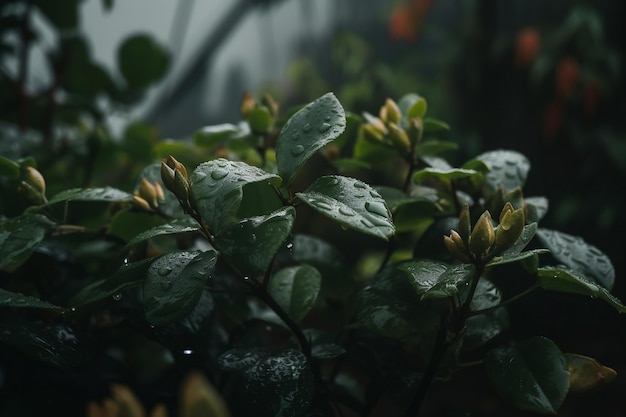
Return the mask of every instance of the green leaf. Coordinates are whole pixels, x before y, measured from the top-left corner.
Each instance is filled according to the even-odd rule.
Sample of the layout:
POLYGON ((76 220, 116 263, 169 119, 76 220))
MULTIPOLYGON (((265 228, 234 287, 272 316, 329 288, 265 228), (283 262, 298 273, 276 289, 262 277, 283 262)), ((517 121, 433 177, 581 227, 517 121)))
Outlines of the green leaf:
POLYGON ((267 289, 270 294, 287 313, 297 322, 301 321, 311 309, 314 305, 321 287, 321 274, 313 267, 305 265, 283 268, 270 278, 267 289))
POLYGON ((111 297, 118 299, 121 297, 122 292, 130 288, 141 286, 145 280, 145 275, 147 271, 154 259, 151 258, 131 263, 126 263, 121 267, 112 275, 104 279, 96 281, 88 285, 70 299, 68 303, 69 307, 77 307, 96 302, 111 297))
POLYGON ((407 110, 407 116, 409 119, 416 118, 422 118, 426 114, 427 110, 427 104, 426 100, 422 97, 418 97, 418 98, 407 110))
POLYGON ((126 241, 130 240, 137 235, 142 233, 152 228, 162 225, 165 221, 164 219, 151 213, 135 210, 128 208, 115 213, 110 222, 107 228, 107 234, 126 241))
POLYGON ((457 179, 464 178, 479 179, 483 176, 479 171, 455 168, 447 169, 425 168, 416 172, 413 176, 413 181, 418 184, 422 182, 425 178, 434 177, 447 182, 457 179))
POLYGON ((424 141, 418 144, 418 155, 423 156, 432 156, 439 155, 443 153, 453 151, 458 149, 458 144, 449 141, 431 140, 427 140, 429 141, 424 141))
POLYGON ((305 203, 322 214, 336 221, 345 227, 353 229, 366 234, 388 240, 395 232, 391 214, 384 200, 377 191, 363 182, 355 179, 341 176, 326 176, 319 178, 303 192, 295 194, 305 203))
POLYGON ((243 198, 243 188, 245 184, 260 182, 268 182, 267 193, 272 192, 270 185, 279 186, 281 179, 276 175, 266 172, 259 168, 251 166, 242 162, 225 160, 221 158, 200 164, 190 176, 191 188, 191 202, 197 209, 201 217, 208 226, 212 233, 218 233, 234 221, 237 211, 243 198))
POLYGON ((413 93, 408 93, 401 97, 397 103, 400 110, 402 114, 402 118, 400 123, 403 128, 407 128, 411 117, 422 117, 416 115, 422 112, 425 113, 426 109, 426 100, 417 94, 413 93), (413 115, 409 114, 414 106, 413 115))
POLYGON ((276 155, 279 173, 287 186, 292 184, 299 169, 314 153, 337 138, 344 130, 346 126, 346 121, 344 109, 332 93, 327 93, 301 109, 292 116, 284 125, 279 135, 276 146, 276 155))
POLYGON ((499 187, 503 188, 505 194, 513 190, 518 187, 523 189, 530 167, 530 162, 524 155, 515 151, 507 150, 497 150, 484 153, 474 159, 481 161, 489 168, 489 172, 485 178, 485 184, 489 192, 493 193, 497 191, 499 187))
POLYGON ((501 265, 521 261, 534 256, 542 254, 549 253, 550 251, 546 249, 537 249, 533 250, 522 252, 518 254, 505 254, 501 256, 496 257, 486 265, 489 267, 501 265))
POLYGON ((542 243, 552 252, 552 256, 556 259, 574 270, 591 277, 598 283, 610 291, 613 287, 615 280, 615 270, 608 256, 592 245, 585 242, 582 238, 557 231, 548 229, 541 228, 537 230, 537 236, 542 243))
POLYGON ((399 266, 399 269, 403 271, 410 277, 410 281, 416 293, 423 298, 444 298, 458 293, 460 287, 464 286, 472 278, 474 271, 473 265, 467 264, 462 264, 451 267, 445 263, 429 260, 419 260, 417 261, 409 261, 399 266))
POLYGON ((566 268, 554 267, 543 267, 537 269, 538 284, 542 289, 576 294, 598 298, 608 303, 620 313, 626 312, 626 306, 618 299, 614 296, 604 287, 592 281, 577 271, 566 268))
POLYGON ((147 320, 154 325, 158 325, 170 323, 185 317, 193 310, 200 299, 206 283, 212 274, 216 263, 216 254, 213 250, 199 253, 185 251, 168 253, 156 259, 148 269, 143 289, 144 297, 144 308, 147 320))
POLYGON ((428 134, 443 131, 449 131, 450 127, 448 123, 436 119, 430 118, 423 118, 423 125, 424 133, 428 134))
POLYGON ((228 351, 218 358, 218 363, 222 370, 235 372, 240 376, 233 385, 233 410, 236 415, 264 417, 287 416, 305 416, 309 410, 314 392, 314 383, 312 374, 306 358, 302 352, 294 349, 287 349, 274 353, 256 348, 236 348, 228 351))
POLYGON ((463 335, 463 350, 468 351, 478 349, 497 336, 504 330, 509 327, 509 320, 506 308, 499 308, 495 310, 482 314, 470 316, 465 323, 465 329, 463 335))
POLYGON ((81 201, 106 202, 127 202, 132 201, 133 195, 118 189, 110 187, 102 187, 98 188, 75 188, 62 191, 52 197, 44 206, 55 204, 60 202, 81 201))
POLYGON ((228 227, 215 236, 215 244, 223 256, 242 274, 246 276, 257 277, 266 271, 278 250, 284 243, 291 232, 295 218, 295 209, 290 206, 264 216, 260 216, 244 219, 228 227))
POLYGON ((0 269, 9 272, 13 271, 24 263, 43 239, 48 231, 55 225, 43 215, 27 213, 18 217, 7 219, 0 221, 0 269))
POLYGON ((74 329, 63 324, 35 322, 12 324, 0 326, 0 342, 10 345, 35 360, 60 368, 69 369, 88 360, 93 350, 84 345, 74 329))
POLYGON ((164 235, 186 233, 195 232, 199 230, 198 224, 192 218, 186 218, 184 219, 176 219, 168 223, 157 226, 147 230, 137 235, 129 241, 122 251, 126 251, 131 247, 141 242, 155 237, 164 235))
POLYGON ((0 176, 5 176, 11 180, 15 180, 19 178, 20 174, 20 165, 10 159, 4 157, 0 154, 0 176))
POLYGON ((150 36, 145 34, 131 35, 123 41, 119 47, 117 56, 119 69, 126 81, 129 89, 139 90, 143 89, 163 78, 169 68, 170 62, 170 58, 169 53, 150 36))
POLYGON ((567 369, 567 363, 563 354, 551 340, 543 337, 534 337, 511 347, 492 350, 485 357, 485 364, 487 375, 497 393, 518 408, 529 411, 547 414, 555 414, 563 402, 568 392, 570 375, 567 369))
POLYGON ((438 300, 426 300, 420 301, 411 285, 409 274, 401 268, 403 264, 392 265, 384 269, 371 280, 367 284, 357 295, 354 308, 356 313, 357 321, 360 325, 382 336, 401 340, 405 340, 418 334, 435 332, 440 320, 438 300))
POLYGON ((535 197, 525 197, 524 202, 526 206, 527 217, 526 222, 538 222, 544 217, 548 210, 549 202, 547 198, 539 196, 535 197))
POLYGON ((27 308, 33 308, 53 310, 62 310, 63 308, 34 297, 18 293, 13 292, 0 288, 0 307, 27 308))
POLYGON ((525 225, 520 236, 514 245, 508 249, 502 254, 505 256, 509 256, 516 255, 522 252, 535 235, 537 230, 537 223, 530 223, 532 224, 525 225))
POLYGON ((206 126, 196 131, 193 136, 193 140, 196 145, 203 148, 212 149, 214 148, 223 141, 226 140, 238 132, 239 130, 234 124, 220 124, 218 125, 206 126))

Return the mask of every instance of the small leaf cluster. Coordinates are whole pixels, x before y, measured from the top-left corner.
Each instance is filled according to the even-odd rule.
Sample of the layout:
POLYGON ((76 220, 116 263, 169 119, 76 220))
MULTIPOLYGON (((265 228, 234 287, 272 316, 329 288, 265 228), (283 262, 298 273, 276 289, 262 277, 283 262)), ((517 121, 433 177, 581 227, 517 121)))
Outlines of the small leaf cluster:
MULTIPOLYGON (((616 376, 612 369, 585 355, 562 352, 554 342, 542 335, 519 341, 507 335, 509 305, 540 290, 583 295, 600 299, 622 314, 626 308, 611 292, 616 273, 606 255, 577 236, 538 227, 549 206, 546 197, 524 197, 522 190, 531 166, 526 156, 511 150, 488 151, 456 168, 445 157, 457 144, 439 138, 451 128, 444 122, 428 117, 426 100, 414 93, 384 103, 378 115, 347 113, 333 93, 328 93, 282 117, 277 103, 268 95, 258 101, 246 93, 241 102, 242 123, 201 127, 190 141, 162 148, 174 151, 147 165, 128 192, 111 186, 65 189, 46 198, 44 175, 26 162, 0 158, 0 172, 24 199, 25 211, 0 218, 0 267, 2 271, 0 343, 27 357, 65 369, 96 363, 102 343, 129 365, 140 354, 150 364, 128 368, 142 380, 167 377, 169 370, 201 370, 212 384, 203 391, 221 410, 215 415, 343 415, 342 409, 358 415, 374 415, 377 402, 391 398, 393 405, 386 415, 417 416, 431 385, 461 369, 477 355, 496 393, 517 409, 554 414, 570 391, 596 390, 616 376), (521 290, 505 297, 502 265, 517 266, 523 273, 521 290), (41 265, 75 272, 46 280, 56 285, 43 285, 41 265), (190 167, 185 156, 200 149, 208 159, 190 167)), ((132 395, 117 385, 112 391, 116 402, 130 401, 132 395)), ((92 416, 101 409, 94 403, 92 416)))

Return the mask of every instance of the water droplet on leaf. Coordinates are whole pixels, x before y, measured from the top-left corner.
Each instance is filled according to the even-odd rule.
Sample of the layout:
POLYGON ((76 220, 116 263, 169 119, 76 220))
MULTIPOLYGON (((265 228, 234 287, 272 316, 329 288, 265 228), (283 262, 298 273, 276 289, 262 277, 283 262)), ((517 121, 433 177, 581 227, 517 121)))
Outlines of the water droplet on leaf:
POLYGON ((162 290, 166 291, 170 289, 172 286, 172 282, 170 281, 162 281, 160 284, 162 290))
POLYGON ((303 127, 303 132, 306 133, 310 132, 312 128, 312 127, 310 123, 306 123, 303 127))
POLYGON ((387 217, 387 212, 386 207, 382 204, 384 203, 374 202, 366 202, 365 205, 366 210, 371 213, 382 217, 387 217))
POLYGON ((215 169, 210 174, 212 179, 216 180, 220 180, 227 176, 229 172, 223 169, 215 169))
POLYGON ((173 271, 171 267, 161 267, 163 268, 159 268, 158 273, 161 276, 166 276, 173 271))
POLYGON ((320 133, 323 133, 328 131, 332 126, 330 124, 326 123, 322 123, 318 129, 320 133))
POLYGON ((116 293, 112 295, 113 300, 118 301, 120 301, 122 297, 121 293, 116 293))
POLYGON ((296 145, 291 149, 291 153, 293 156, 297 156, 301 155, 304 151, 304 147, 301 145, 296 145))

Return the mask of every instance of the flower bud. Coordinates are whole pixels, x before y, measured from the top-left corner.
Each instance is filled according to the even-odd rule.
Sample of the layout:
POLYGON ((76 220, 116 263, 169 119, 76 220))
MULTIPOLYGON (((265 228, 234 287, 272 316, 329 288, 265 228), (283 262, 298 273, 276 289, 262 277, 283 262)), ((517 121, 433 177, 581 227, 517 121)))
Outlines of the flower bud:
POLYGON ((444 236, 444 244, 450 253, 457 259, 463 262, 469 262, 469 259, 467 255, 461 251, 453 238, 449 236, 444 236))
POLYGON ((507 202, 502 211, 500 217, 500 223, 496 231, 496 245, 498 252, 502 252, 508 249, 515 244, 522 232, 525 224, 525 216, 523 207, 514 211, 511 203, 507 202))
POLYGON ((254 99, 252 97, 249 92, 245 92, 243 96, 240 108, 240 113, 243 118, 247 118, 251 111, 255 108, 256 108, 256 103, 254 99))
POLYGON ((270 113, 273 117, 278 117, 279 115, 279 105, 271 95, 267 94, 265 94, 262 99, 261 101, 263 105, 264 105, 269 109, 270 113))
POLYGON ((389 136, 394 146, 400 149, 407 151, 410 149, 410 143, 409 138, 405 130, 400 127, 394 123, 389 123, 388 127, 389 129, 389 136))
POLYGON ((152 210, 149 203, 143 198, 139 196, 135 195, 134 194, 132 202, 134 206, 141 209, 146 211, 150 211, 152 210))
POLYGON ((384 133, 378 129, 375 125, 371 124, 365 124, 360 127, 361 134, 364 139, 368 141, 375 142, 382 142, 384 137, 384 133))
POLYGON ((491 220, 491 216, 489 211, 485 211, 480 217, 476 224, 475 224, 470 236, 468 246, 471 253, 478 257, 484 257, 490 250, 495 240, 495 232, 491 220))
POLYGON ((44 177, 38 170, 31 166, 26 166, 24 176, 24 181, 43 196, 45 195, 46 186, 44 177))
POLYGON ((385 104, 381 107, 380 112, 380 119, 387 123, 399 123, 402 117, 402 114, 398 106, 395 101, 390 98, 387 98, 385 104))
POLYGON ((165 160, 161 162, 161 178, 164 184, 167 189, 173 192, 175 184, 175 174, 173 169, 166 164, 165 160))
POLYGON ((171 168, 174 170, 177 169, 181 171, 181 173, 185 179, 188 179, 188 174, 185 166, 170 155, 169 155, 167 159, 166 160, 166 164, 171 168))
POLYGON ((187 202, 189 198, 189 183, 186 177, 182 174, 180 170, 176 169, 175 171, 175 183, 173 192, 179 200, 187 202))
POLYGON ((158 181, 153 181, 153 184, 157 194, 157 198, 160 202, 161 201, 165 200, 165 197, 163 189, 158 181))
POLYGON ((151 183, 145 178, 142 178, 138 189, 135 194, 143 199, 148 202, 150 206, 154 208, 158 206, 158 195, 155 186, 151 183))

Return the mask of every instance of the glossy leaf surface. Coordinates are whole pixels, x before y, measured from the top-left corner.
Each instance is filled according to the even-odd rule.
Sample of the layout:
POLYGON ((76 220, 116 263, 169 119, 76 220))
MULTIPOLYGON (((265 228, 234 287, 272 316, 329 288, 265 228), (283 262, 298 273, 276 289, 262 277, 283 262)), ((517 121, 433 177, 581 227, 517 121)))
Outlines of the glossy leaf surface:
POLYGON ((419 260, 405 263, 399 267, 403 270, 411 277, 411 283, 418 295, 424 298, 444 298, 458 293, 463 286, 470 280, 474 272, 474 266, 467 264, 463 264, 450 267, 445 263, 427 260, 419 260))
POLYGON ((485 183, 491 192, 496 192, 501 185, 505 193, 512 191, 517 187, 523 187, 526 181, 528 173, 530 169, 530 163, 524 155, 518 152, 509 150, 497 150, 484 153, 475 158, 485 163, 489 169, 485 179, 485 183))
POLYGON ((621 313, 626 313, 626 306, 618 299, 609 292, 606 288, 591 280, 577 271, 565 268, 553 267, 543 267, 537 269, 538 285, 543 289, 583 295, 601 299, 608 303, 621 313))
POLYGON ((339 137, 346 127, 346 119, 343 107, 332 93, 327 93, 301 109, 288 120, 281 130, 276 146, 276 155, 279 173, 284 180, 286 185, 290 185, 294 180, 299 169, 316 151, 339 137))
POLYGON ((82 201, 105 202, 117 202, 132 201, 133 195, 124 191, 111 187, 100 187, 96 188, 76 188, 63 191, 53 196, 45 205, 49 205, 66 201, 82 201))
POLYGON ((27 308, 33 308, 55 310, 62 310, 63 308, 40 299, 22 294, 13 292, 0 288, 0 307, 27 308))
POLYGON ((583 274, 591 277, 598 283, 610 291, 613 287, 615 279, 615 270, 609 258, 601 251, 596 247, 584 241, 582 238, 558 231, 541 228, 537 230, 537 235, 540 240, 551 252, 556 259, 574 270, 579 271, 583 274))
POLYGON ((555 414, 563 402, 568 391, 570 375, 567 369, 567 363, 565 357, 552 341, 543 337, 534 337, 509 348, 502 348, 490 351, 485 357, 485 369, 494 389, 504 398, 520 409, 547 414, 555 414))
POLYGON ((289 267, 284 268, 271 277, 267 289, 270 294, 287 313, 296 321, 302 320, 314 305, 321 287, 321 274, 313 267, 306 265, 289 267))
POLYGON ((313 378, 305 356, 299 350, 287 349, 274 353, 258 349, 239 348, 230 350, 219 357, 218 363, 223 370, 237 373, 240 378, 234 388, 235 410, 239 415, 244 415, 264 417, 285 416, 299 416, 306 415, 310 405, 314 389, 313 378))
POLYGON ((363 182, 352 178, 340 176, 327 176, 319 178, 303 192, 296 194, 299 198, 312 208, 324 215, 336 221, 343 226, 367 234, 381 238, 386 240, 395 233, 392 217, 385 201, 376 190, 363 182))
POLYGON ((13 271, 25 262, 43 239, 45 235, 52 227, 53 223, 45 217, 41 215, 27 213, 15 218, 7 219, 0 221, 0 270, 4 270, 9 272, 13 271))
POLYGON ((189 217, 184 219, 176 219, 168 223, 158 226, 157 226, 138 234, 127 243, 125 250, 139 243, 158 236, 173 234, 196 232, 199 228, 197 222, 189 217))
POLYGON ((269 184, 276 186, 280 185, 280 177, 266 172, 259 168, 244 163, 219 158, 199 165, 190 176, 191 188, 191 199, 204 221, 209 227, 212 233, 217 234, 233 221, 243 198, 243 186, 250 183, 268 182, 268 192, 272 192, 269 184))
POLYGON ((216 261, 216 253, 212 251, 199 253, 182 251, 184 252, 170 252, 156 259, 147 271, 144 287, 144 308, 147 319, 151 324, 156 325, 170 323, 186 316, 194 309, 201 295, 205 285, 213 272, 216 261))
POLYGON ((215 237, 216 246, 219 250, 238 271, 246 276, 257 277, 265 272, 273 258, 290 234, 295 218, 295 208, 288 206, 268 215, 254 217, 242 220, 228 227, 215 237))

